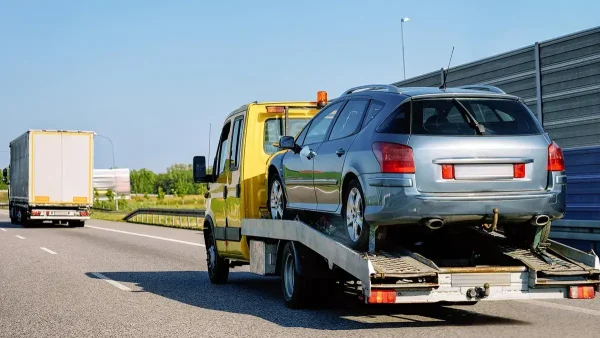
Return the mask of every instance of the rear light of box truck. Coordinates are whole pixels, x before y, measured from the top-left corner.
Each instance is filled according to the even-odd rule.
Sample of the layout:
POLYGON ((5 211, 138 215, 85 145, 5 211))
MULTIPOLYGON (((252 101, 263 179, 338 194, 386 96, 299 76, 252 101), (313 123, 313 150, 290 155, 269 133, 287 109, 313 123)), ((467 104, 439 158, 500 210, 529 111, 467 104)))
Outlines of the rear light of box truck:
POLYGON ((594 299, 595 297, 595 287, 593 286, 573 286, 569 287, 569 298, 572 299, 594 299))

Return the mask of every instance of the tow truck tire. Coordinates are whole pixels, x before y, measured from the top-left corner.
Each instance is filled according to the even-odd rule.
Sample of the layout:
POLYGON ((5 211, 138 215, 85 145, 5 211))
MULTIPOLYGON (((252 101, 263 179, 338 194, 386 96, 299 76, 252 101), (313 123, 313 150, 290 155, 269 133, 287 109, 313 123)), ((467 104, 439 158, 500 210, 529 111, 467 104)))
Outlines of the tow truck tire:
POLYGON ((207 263, 208 276, 212 284, 226 284, 228 280, 229 272, 229 261, 221 257, 218 253, 216 245, 216 240, 214 236, 213 226, 209 223, 206 235, 205 236, 207 263))
POLYGON ((345 223, 346 233, 347 238, 350 240, 350 245, 353 249, 360 250, 367 249, 369 241, 369 225, 364 218, 365 202, 363 191, 358 180, 354 179, 348 183, 348 184, 344 190, 343 198, 343 204, 341 216, 345 223))
POLYGON ((312 296, 310 290, 311 280, 299 274, 296 265, 296 254, 291 242, 288 242, 284 247, 281 258, 281 272, 282 288, 285 305, 289 308, 294 309, 304 308, 308 304, 308 300, 312 296))
POLYGON ((84 227, 85 223, 85 221, 70 221, 69 224, 69 226, 74 228, 79 227, 84 227))
POLYGON ((285 212, 286 207, 286 203, 285 194, 282 182, 278 174, 273 174, 270 178, 269 182, 269 186, 267 203, 267 207, 271 215, 271 219, 282 219, 285 212))

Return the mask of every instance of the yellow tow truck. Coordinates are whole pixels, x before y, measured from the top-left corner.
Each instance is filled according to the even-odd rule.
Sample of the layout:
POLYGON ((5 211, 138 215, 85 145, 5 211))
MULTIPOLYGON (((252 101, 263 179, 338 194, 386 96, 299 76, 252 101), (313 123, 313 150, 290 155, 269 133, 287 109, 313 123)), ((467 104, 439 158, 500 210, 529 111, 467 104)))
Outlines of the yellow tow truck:
MULTIPOLYGON (((272 219, 267 206, 267 170, 270 158, 279 151, 278 143, 281 137, 298 135, 309 122, 328 102, 326 92, 318 92, 316 101, 250 103, 231 112, 224 121, 211 173, 207 175, 207 162, 205 156, 196 156, 193 160, 193 174, 195 183, 208 183, 204 229, 209 279, 214 285, 227 283, 230 267, 249 265, 250 272, 264 276, 281 275, 283 296, 286 306, 293 308, 301 308, 331 286, 346 286, 350 281, 358 297, 366 303, 398 303, 453 302, 474 303, 484 300, 571 298, 593 298, 600 282, 600 262, 596 253, 586 253, 551 240, 545 261, 527 251, 510 245, 503 236, 482 231, 454 238, 446 238, 423 251, 412 247, 388 246, 384 249, 374 246, 365 252, 353 250, 331 231, 332 223, 303 215, 297 215, 292 219, 272 219), (475 256, 479 257, 476 265, 471 258, 475 256)), ((376 234, 370 234, 374 243, 376 234)))

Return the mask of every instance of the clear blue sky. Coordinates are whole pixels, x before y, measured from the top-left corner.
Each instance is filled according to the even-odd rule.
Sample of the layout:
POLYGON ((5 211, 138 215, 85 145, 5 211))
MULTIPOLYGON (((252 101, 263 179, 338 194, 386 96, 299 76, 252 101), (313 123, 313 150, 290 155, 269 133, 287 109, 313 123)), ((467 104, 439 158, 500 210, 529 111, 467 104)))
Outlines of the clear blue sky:
MULTIPOLYGON (((289 1, 133 1, 12 1, 0 0, 0 168, 8 165, 8 142, 29 128, 92 130, 114 141, 117 166, 162 171, 172 163, 191 162, 192 155, 207 155, 209 126, 212 122, 214 141, 225 114, 253 100, 311 100, 318 90, 327 90, 333 98, 346 88, 367 83, 389 83, 402 79, 400 18, 407 15, 411 20, 405 24, 406 71, 409 78, 447 65, 450 49, 455 46, 453 64, 457 65, 599 25, 600 1, 395 1, 391 0, 289 1)), ((105 139, 97 139, 95 162, 97 168, 111 167, 111 146, 105 139)))

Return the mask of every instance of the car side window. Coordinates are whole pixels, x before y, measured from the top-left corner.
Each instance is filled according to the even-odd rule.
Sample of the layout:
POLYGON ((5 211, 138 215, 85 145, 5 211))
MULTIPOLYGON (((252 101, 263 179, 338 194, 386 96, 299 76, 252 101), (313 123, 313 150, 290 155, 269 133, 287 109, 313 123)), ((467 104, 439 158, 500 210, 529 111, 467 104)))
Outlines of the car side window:
POLYGON ((310 122, 300 133, 296 138, 296 141, 295 141, 297 145, 301 146, 304 144, 304 140, 310 127, 310 122))
POLYGON ((226 161, 228 158, 228 146, 229 134, 231 127, 231 122, 227 122, 223 128, 222 131, 216 156, 215 159, 216 170, 214 172, 216 173, 215 177, 219 177, 224 173, 226 166, 226 161))
POLYGON ((323 142, 331 124, 342 106, 344 102, 335 103, 325 109, 317 116, 312 121, 304 142, 303 145, 307 145, 316 143, 323 142))
POLYGON ((237 170, 239 167, 240 156, 242 139, 243 139, 243 121, 244 121, 243 117, 237 117, 234 122, 231 147, 230 156, 229 155, 230 161, 230 170, 233 171, 237 170))
POLYGON ((377 132, 383 133, 400 134, 410 134, 410 102, 408 102, 403 104, 389 115, 382 124, 378 127, 377 132))
POLYGON ((368 103, 369 102, 365 98, 360 100, 350 100, 344 107, 337 118, 330 135, 329 140, 334 140, 344 138, 354 134, 357 130, 361 122, 368 103))
POLYGON ((362 125, 363 127, 369 123, 372 119, 376 117, 379 112, 384 108, 386 104, 384 102, 376 100, 372 100, 367 111, 366 116, 364 120, 362 125))

